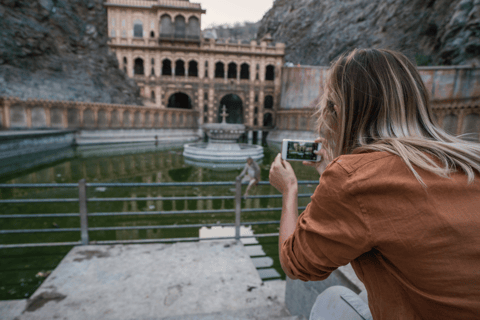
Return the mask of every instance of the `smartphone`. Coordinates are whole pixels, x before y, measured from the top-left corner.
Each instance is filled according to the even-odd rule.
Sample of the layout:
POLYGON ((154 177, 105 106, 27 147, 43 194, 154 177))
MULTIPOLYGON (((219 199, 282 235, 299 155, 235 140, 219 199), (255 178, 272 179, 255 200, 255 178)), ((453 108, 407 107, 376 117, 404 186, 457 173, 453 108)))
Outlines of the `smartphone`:
POLYGON ((322 145, 321 143, 317 143, 313 141, 297 140, 292 140, 284 139, 282 143, 282 159, 292 161, 308 161, 317 162, 321 160, 321 156, 314 153, 314 151, 317 151, 321 149, 322 145))

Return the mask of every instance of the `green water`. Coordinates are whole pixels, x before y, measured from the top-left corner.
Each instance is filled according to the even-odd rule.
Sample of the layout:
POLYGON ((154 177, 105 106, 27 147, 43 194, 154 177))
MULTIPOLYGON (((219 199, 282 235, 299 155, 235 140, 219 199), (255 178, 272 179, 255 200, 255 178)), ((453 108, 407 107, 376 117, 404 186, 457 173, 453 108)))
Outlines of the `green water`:
MULTIPOLYGON (((233 181, 242 169, 220 171, 185 164, 181 147, 130 148, 109 146, 76 150, 71 158, 4 178, 0 183, 77 183, 81 178, 89 182, 180 182, 233 181)), ((53 270, 72 247, 49 247, 45 248, 6 249, 0 250, 0 300, 28 298, 44 280, 38 273, 53 270)), ((163 201, 88 202, 88 213, 107 212, 123 212, 234 209, 234 200, 186 200, 163 201)), ((89 217, 89 227, 111 227, 234 223, 234 213, 186 214, 185 215, 89 217)), ((234 196, 234 185, 230 187, 189 187, 87 188, 87 198, 131 197, 234 196)), ((114 231, 89 231, 90 241, 182 238, 187 237, 199 237, 199 227, 178 229, 118 230, 114 231)), ((278 261, 277 237, 256 238, 258 243, 246 246, 261 277, 265 280, 285 278, 278 261)), ((1 229, 33 229, 80 228, 79 217, 57 217, 53 218, 0 219, 1 229)), ((0 204, 0 214, 57 213, 79 213, 78 203, 68 203, 0 204)), ((0 199, 57 198, 78 198, 78 189, 58 188, 42 188, 38 189, 0 189, 0 199)), ((9 234, 0 234, 0 244, 80 241, 80 232, 57 232, 53 233, 9 234)), ((281 211, 242 213, 241 222, 268 221, 280 220, 281 211)), ((281 207, 281 199, 242 199, 242 208, 266 208, 281 207)), ((294 162, 293 166, 299 180, 318 180, 318 175, 314 169, 294 162)), ((260 165, 262 181, 268 181, 269 166, 277 153, 265 146, 265 157, 260 165)), ((278 233, 278 225, 247 225, 254 234, 278 233)), ((272 186, 257 186, 251 191, 250 195, 279 194, 272 186)), ((298 192, 312 194, 316 185, 301 185, 298 192)), ((298 206, 306 206, 310 198, 300 198, 298 206)))

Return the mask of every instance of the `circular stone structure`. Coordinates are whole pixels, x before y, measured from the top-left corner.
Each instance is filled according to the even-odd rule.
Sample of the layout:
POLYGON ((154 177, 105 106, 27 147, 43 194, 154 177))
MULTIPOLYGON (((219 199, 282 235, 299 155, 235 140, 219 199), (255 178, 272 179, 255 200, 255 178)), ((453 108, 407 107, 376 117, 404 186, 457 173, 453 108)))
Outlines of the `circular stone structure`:
POLYGON ((199 143, 185 144, 183 154, 186 159, 186 162, 203 167, 223 169, 232 168, 241 168, 249 157, 258 162, 264 157, 262 146, 236 143, 241 135, 245 133, 245 126, 242 124, 230 124, 226 123, 225 119, 227 115, 224 106, 222 115, 223 119, 222 123, 216 123, 206 124, 202 126, 202 130, 205 132, 209 139, 209 143, 199 143))

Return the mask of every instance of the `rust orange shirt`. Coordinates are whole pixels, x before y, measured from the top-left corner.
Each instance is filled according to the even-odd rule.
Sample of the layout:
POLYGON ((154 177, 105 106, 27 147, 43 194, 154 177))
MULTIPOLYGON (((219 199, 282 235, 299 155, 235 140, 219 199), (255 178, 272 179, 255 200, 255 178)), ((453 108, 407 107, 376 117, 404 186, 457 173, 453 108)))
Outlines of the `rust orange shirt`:
POLYGON ((467 176, 462 172, 452 174, 450 180, 415 167, 427 186, 427 190, 422 187, 400 157, 387 152, 372 152, 363 154, 339 156, 325 170, 306 210, 299 216, 295 232, 284 243, 281 250, 282 260, 291 273, 303 281, 325 280, 337 267, 351 263, 359 279, 363 281, 368 292, 370 310, 375 320, 384 319, 480 319, 480 182, 477 175, 474 184, 467 185, 467 176))

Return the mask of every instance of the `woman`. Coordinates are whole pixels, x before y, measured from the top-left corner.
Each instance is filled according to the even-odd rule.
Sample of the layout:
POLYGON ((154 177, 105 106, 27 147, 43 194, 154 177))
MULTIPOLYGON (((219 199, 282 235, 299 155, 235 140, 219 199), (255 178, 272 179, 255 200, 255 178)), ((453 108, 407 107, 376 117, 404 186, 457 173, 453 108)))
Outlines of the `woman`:
POLYGON ((427 91, 415 66, 402 54, 388 50, 366 49, 343 55, 331 66, 319 110, 319 131, 323 134, 321 155, 323 160, 315 165, 321 176, 320 183, 305 210, 297 220, 297 180, 290 164, 277 157, 271 167, 270 182, 284 195, 279 240, 280 261, 285 273, 292 279, 319 281, 327 278, 336 268, 350 263, 367 290, 370 311, 375 319, 480 319, 480 185, 478 177, 480 170, 480 144, 467 142, 446 133, 434 121, 427 91))

